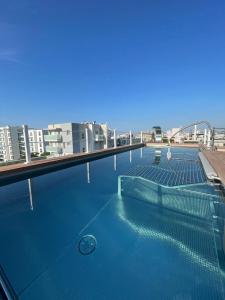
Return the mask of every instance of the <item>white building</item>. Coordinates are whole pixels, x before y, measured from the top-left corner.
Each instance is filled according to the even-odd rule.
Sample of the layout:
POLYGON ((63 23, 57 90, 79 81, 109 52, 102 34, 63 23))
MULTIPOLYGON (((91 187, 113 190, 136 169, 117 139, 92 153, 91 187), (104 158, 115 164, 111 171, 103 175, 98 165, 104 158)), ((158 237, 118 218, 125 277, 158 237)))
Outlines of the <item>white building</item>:
POLYGON ((163 136, 162 131, 160 126, 154 126, 152 129, 152 133, 153 141, 157 143, 161 143, 162 141, 163 136))
POLYGON ((22 126, 6 126, 4 127, 0 127, 0 161, 2 161, 19 160, 24 154, 24 145, 23 130, 22 126))
POLYGON ((193 129, 189 131, 183 131, 177 132, 182 128, 172 128, 171 130, 167 131, 167 135, 170 140, 172 136, 174 136, 173 138, 175 143, 203 143, 204 141, 205 130, 203 129, 198 129, 196 124, 193 129), (175 133, 175 137, 174 135, 175 133))
POLYGON ((215 128, 214 131, 214 146, 219 147, 224 147, 225 145, 225 128, 215 128))
MULTIPOLYGON (((117 146, 119 146, 128 145, 130 142, 130 135, 127 131, 127 133, 120 133, 116 135, 116 140, 117 146)), ((111 138, 112 140, 113 145, 114 143, 114 136, 112 136, 111 138)))
POLYGON ((44 135, 44 140, 49 143, 45 150, 53 156, 70 154, 84 152, 90 152, 101 149, 108 148, 109 140, 109 132, 107 124, 96 124, 96 122, 88 122, 84 123, 74 123, 52 124, 48 124, 48 134, 44 135), (88 139, 88 146, 86 143, 86 134, 88 139))
POLYGON ((36 153, 41 154, 45 152, 46 152, 46 144, 47 144, 44 139, 44 135, 48 133, 48 131, 47 130, 39 129, 28 129, 29 138, 30 150, 31 153, 36 153))
POLYGON ((172 139, 171 138, 175 133, 176 135, 174 137, 174 142, 177 143, 182 143, 184 141, 185 137, 184 133, 182 132, 176 133, 182 128, 172 128, 172 129, 167 131, 167 135, 168 139, 172 139))

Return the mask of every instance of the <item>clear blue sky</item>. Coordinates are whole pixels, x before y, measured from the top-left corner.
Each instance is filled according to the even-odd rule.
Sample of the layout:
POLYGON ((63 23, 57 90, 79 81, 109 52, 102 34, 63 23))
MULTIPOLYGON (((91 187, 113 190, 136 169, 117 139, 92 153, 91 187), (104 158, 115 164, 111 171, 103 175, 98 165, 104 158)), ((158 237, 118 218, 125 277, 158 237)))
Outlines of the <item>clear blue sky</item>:
POLYGON ((225 126, 225 1, 221 0, 155 0, 137 1, 127 0, 100 1, 52 0, 0 0, 0 124, 27 124, 37 127, 46 127, 48 123, 93 120, 100 122, 108 122, 111 126, 122 130, 150 128, 154 125, 160 125, 165 128, 181 126, 196 120, 206 119, 216 126, 225 126))

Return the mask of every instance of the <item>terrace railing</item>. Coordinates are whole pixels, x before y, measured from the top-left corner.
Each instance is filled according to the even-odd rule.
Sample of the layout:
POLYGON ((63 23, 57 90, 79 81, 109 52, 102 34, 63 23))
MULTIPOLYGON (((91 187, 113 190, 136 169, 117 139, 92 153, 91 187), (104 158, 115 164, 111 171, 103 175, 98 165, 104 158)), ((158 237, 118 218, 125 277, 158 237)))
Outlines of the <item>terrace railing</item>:
POLYGON ((7 140, 8 136, 0 139, 0 167, 9 164, 19 163, 20 162, 29 163, 34 160, 67 155, 67 154, 80 153, 84 152, 89 153, 97 150, 110 148, 114 147, 115 148, 120 146, 137 144, 143 141, 142 137, 142 133, 122 132, 120 131, 107 129, 107 130, 94 131, 84 127, 82 130, 63 130, 58 128, 46 130, 44 130, 42 136, 35 136, 29 132, 28 125, 24 125, 20 133, 20 138, 16 141, 14 140, 12 144, 7 140), (16 155, 13 154, 17 151, 16 155))

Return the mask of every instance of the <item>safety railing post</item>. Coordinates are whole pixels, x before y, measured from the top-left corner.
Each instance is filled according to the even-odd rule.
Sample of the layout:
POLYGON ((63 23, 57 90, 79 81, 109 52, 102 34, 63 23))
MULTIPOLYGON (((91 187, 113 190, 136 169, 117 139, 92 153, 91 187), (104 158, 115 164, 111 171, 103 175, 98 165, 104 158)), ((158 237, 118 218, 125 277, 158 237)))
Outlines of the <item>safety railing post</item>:
POLYGON ((86 146, 86 153, 89 153, 89 141, 88 132, 88 128, 85 128, 85 132, 86 146))
POLYGON ((30 147, 29 142, 28 127, 27 125, 24 125, 22 126, 23 130, 24 144, 25 150, 25 154, 26 162, 25 162, 26 164, 31 162, 31 158, 30 147))
POLYGON ((117 146, 116 135, 116 130, 114 128, 114 148, 118 147, 117 146))
POLYGON ((211 132, 212 131, 208 130, 208 136, 207 147, 210 148, 211 144, 211 132))
POLYGON ((207 129, 205 129, 204 132, 204 145, 208 144, 207 143, 207 129))

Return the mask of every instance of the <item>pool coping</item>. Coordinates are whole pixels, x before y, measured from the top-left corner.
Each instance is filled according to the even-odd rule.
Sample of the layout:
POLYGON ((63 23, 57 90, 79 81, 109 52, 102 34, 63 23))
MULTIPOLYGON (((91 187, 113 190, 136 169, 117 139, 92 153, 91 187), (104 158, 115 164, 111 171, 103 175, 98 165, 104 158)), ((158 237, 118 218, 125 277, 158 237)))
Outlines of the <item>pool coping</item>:
POLYGON ((22 163, 18 164, 5 166, 0 168, 0 185, 10 183, 14 180, 22 180, 31 176, 36 176, 41 175, 45 173, 52 172, 64 168, 70 167, 74 165, 81 164, 92 160, 96 160, 104 157, 119 153, 144 147, 146 143, 137 143, 139 144, 120 146, 113 148, 103 149, 95 151, 88 153, 83 153, 73 154, 57 157, 35 161, 26 164, 22 163))
POLYGON ((223 185, 225 186, 225 153, 223 152, 217 151, 203 150, 202 152, 205 157, 214 170, 217 175, 220 179, 223 185))

